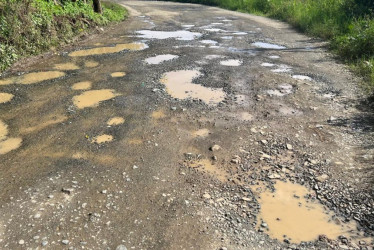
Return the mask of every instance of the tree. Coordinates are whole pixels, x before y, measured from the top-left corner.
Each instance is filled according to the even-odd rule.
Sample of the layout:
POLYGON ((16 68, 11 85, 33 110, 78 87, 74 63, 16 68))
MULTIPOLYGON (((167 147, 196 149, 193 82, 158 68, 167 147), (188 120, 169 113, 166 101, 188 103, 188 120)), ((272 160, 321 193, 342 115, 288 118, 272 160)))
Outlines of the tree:
POLYGON ((93 0, 93 4, 94 10, 96 13, 102 14, 102 9, 100 0, 93 0))

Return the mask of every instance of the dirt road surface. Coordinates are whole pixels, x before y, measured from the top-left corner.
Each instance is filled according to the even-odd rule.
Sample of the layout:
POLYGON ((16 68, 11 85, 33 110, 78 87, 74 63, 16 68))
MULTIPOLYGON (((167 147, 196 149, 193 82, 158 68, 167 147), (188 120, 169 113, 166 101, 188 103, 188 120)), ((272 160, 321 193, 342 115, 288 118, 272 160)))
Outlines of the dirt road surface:
POLYGON ((327 52, 324 43, 300 34, 282 22, 205 6, 173 3, 117 0, 131 11, 131 16, 127 21, 107 29, 57 53, 20 64, 0 78, 0 249, 313 249, 371 249, 374 226, 373 179, 373 119, 371 102, 360 95, 357 79, 327 52))

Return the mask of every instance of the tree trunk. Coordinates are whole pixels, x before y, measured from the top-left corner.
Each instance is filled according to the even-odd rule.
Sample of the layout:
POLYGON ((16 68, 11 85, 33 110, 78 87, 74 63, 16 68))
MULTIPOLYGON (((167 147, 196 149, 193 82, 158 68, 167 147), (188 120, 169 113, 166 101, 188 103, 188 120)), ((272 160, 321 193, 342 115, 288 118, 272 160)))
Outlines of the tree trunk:
POLYGON ((96 13, 102 14, 102 9, 100 0, 93 0, 93 4, 94 10, 96 13))

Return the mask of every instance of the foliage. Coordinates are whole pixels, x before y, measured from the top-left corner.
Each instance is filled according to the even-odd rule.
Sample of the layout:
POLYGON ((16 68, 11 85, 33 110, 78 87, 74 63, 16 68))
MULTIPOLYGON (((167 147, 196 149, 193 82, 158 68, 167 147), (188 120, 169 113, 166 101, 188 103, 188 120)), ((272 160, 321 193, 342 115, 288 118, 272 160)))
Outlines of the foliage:
POLYGON ((290 23, 299 30, 315 36, 330 40, 332 50, 346 62, 351 65, 354 70, 362 75, 367 82, 374 88, 374 70, 373 66, 374 56, 374 0, 175 0, 179 2, 189 2, 220 6, 228 9, 264 15, 286 21, 290 23))
POLYGON ((93 10, 91 1, 78 0, 75 2, 68 0, 61 1, 56 5, 53 0, 0 0, 0 72, 4 70, 12 64, 18 58, 30 55, 35 55, 41 52, 68 42, 74 37, 93 27, 123 20, 127 14, 126 10, 118 5, 104 2, 103 7, 104 10, 102 15, 95 13, 93 10))

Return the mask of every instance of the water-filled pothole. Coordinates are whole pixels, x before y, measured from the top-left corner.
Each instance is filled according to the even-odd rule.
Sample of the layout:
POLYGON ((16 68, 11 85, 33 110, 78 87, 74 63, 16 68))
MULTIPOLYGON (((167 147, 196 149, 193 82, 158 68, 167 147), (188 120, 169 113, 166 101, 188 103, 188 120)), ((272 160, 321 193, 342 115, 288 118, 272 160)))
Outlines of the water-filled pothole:
POLYGON ((166 61, 169 61, 177 58, 180 56, 169 54, 165 54, 163 55, 159 55, 152 57, 146 58, 144 61, 148 64, 156 65, 166 61))
POLYGON ((267 190, 259 195, 259 202, 261 206, 260 213, 258 217, 258 225, 263 224, 264 221, 267 225, 264 230, 271 237, 282 241, 286 239, 292 242, 297 243, 316 240, 319 235, 325 235, 331 239, 335 239, 341 235, 352 235, 356 230, 356 225, 354 222, 348 223, 342 223, 337 217, 333 218, 332 213, 328 211, 319 203, 315 200, 308 199, 308 197, 313 197, 313 193, 305 187, 295 183, 278 181, 274 184, 275 192, 267 190))
POLYGON ((14 95, 13 94, 5 93, 0 93, 0 103, 4 103, 8 102, 13 99, 14 95))
POLYGON ((82 81, 84 82, 79 82, 74 84, 72 87, 73 90, 87 90, 91 88, 92 86, 92 82, 88 81, 82 81))
POLYGON ((202 75, 198 70, 181 70, 179 71, 175 71, 169 72, 164 74, 160 81, 161 83, 165 85, 168 93, 173 97, 179 99, 197 99, 201 100, 207 104, 212 105, 216 105, 225 99, 225 93, 222 88, 213 88, 205 87, 201 85, 192 83, 193 79, 194 79, 202 75))
POLYGON ((117 53, 121 51, 126 50, 137 51, 145 49, 149 47, 144 43, 130 43, 126 44, 118 44, 112 47, 101 47, 88 49, 76 51, 70 53, 69 56, 74 57, 79 57, 95 55, 117 53))
POLYGON ((161 31, 143 30, 142 30, 135 32, 139 34, 138 37, 148 39, 166 39, 173 38, 177 40, 181 40, 188 41, 193 40, 199 38, 203 34, 196 32, 191 32, 186 30, 170 31, 161 31))
POLYGON ((60 71, 45 71, 43 72, 37 72, 29 73, 22 75, 18 77, 14 77, 2 80, 0 80, 0 85, 19 84, 25 84, 25 85, 37 83, 48 80, 50 80, 62 77, 66 74, 65 73, 60 71))
POLYGON ((277 50, 286 49, 286 47, 285 46, 281 46, 276 44, 267 43, 263 42, 255 42, 250 45, 252 45, 259 48, 268 49, 273 49, 277 50))
POLYGON ((81 109, 89 107, 94 107, 98 106, 100 102, 107 100, 109 100, 115 97, 121 95, 114 92, 116 91, 112 89, 102 89, 100 90, 92 90, 83 92, 81 95, 75 96, 73 98, 73 102, 75 106, 79 109, 81 109))

